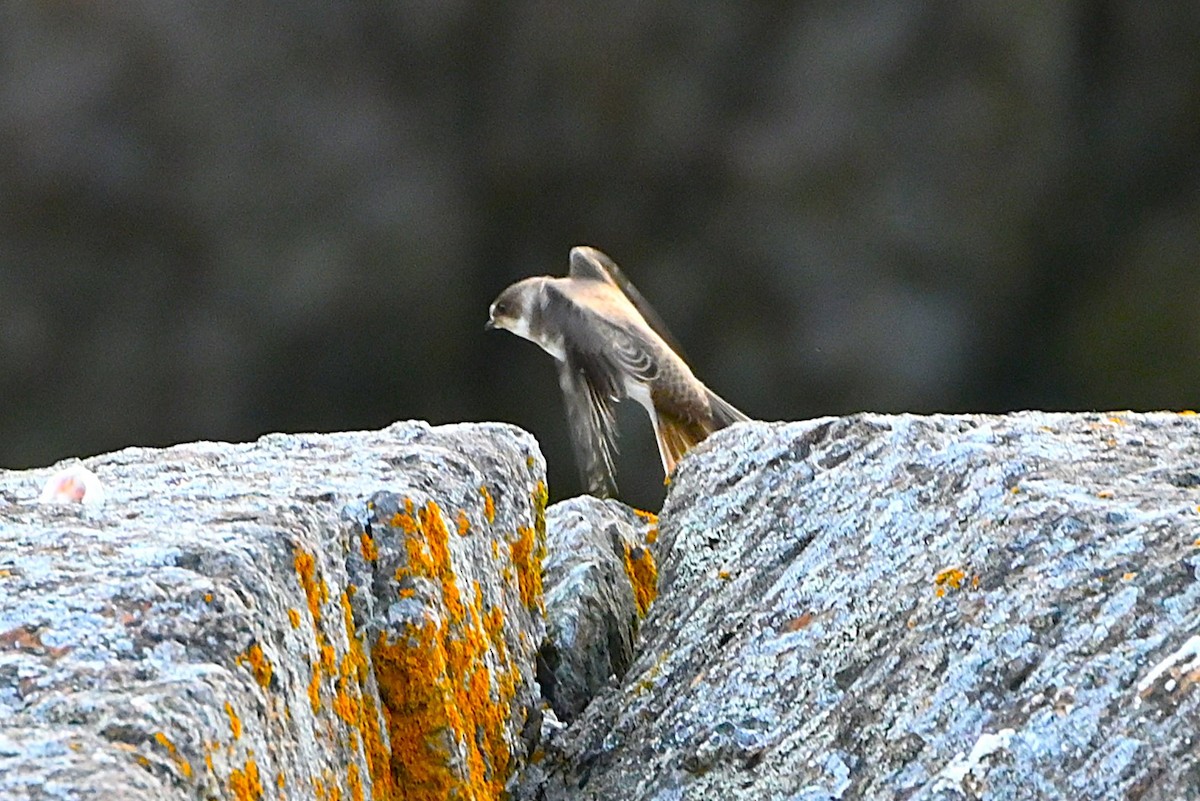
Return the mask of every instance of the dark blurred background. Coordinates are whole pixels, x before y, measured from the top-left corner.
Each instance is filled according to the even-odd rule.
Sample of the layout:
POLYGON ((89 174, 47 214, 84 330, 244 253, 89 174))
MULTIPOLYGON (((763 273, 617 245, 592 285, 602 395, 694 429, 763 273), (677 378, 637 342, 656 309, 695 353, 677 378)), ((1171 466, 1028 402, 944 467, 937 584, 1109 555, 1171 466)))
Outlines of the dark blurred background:
MULTIPOLYGON (((578 491, 553 365, 533 344, 482 330, 489 302, 508 282, 534 273, 564 273, 569 247, 588 242, 610 253, 669 323, 703 381, 754 417, 783 420, 867 410, 898 412, 1195 407, 1200 359, 1200 2, 689 2, 585 4, 542 2, 298 3, 44 0, 0 5, 0 465, 21 467, 138 444, 255 437, 263 432, 376 428, 398 419, 513 421, 537 434, 549 459, 553 497, 578 491)), ((650 428, 641 412, 626 414, 621 477, 626 500, 653 508, 663 492, 650 428)))

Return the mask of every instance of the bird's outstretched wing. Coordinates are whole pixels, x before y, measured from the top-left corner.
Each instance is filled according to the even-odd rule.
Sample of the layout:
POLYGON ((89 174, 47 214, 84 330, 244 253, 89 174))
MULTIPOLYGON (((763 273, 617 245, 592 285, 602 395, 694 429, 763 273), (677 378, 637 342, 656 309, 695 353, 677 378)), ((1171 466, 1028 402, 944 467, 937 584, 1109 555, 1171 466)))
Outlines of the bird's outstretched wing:
POLYGON ((677 354, 687 362, 687 358, 682 348, 666 326, 664 322, 611 258, 597 249, 587 246, 578 246, 571 249, 569 273, 572 277, 587 278, 603 281, 614 285, 624 294, 654 332, 677 354))
POLYGON ((648 382, 656 376, 657 366, 647 343, 640 338, 604 320, 588 309, 582 308, 560 289, 551 284, 547 289, 546 304, 543 310, 547 325, 563 333, 563 359, 558 362, 559 382, 563 393, 575 456, 582 480, 588 492, 599 497, 612 497, 617 490, 614 474, 617 437, 614 414, 614 405, 626 395, 626 382, 630 380, 648 382))
POLYGON ((572 444, 582 483, 588 493, 601 498, 614 497, 617 493, 615 474, 616 432, 612 398, 593 382, 575 357, 568 355, 567 359, 557 363, 559 380, 563 395, 572 444))

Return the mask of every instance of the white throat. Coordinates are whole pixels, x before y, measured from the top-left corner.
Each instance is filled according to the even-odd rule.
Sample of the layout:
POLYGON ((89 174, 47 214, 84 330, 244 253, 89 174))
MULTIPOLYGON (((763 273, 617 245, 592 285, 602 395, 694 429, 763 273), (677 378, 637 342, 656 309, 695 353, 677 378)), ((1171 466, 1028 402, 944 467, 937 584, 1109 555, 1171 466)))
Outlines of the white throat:
POLYGON ((511 320, 505 327, 512 333, 536 344, 556 359, 560 361, 565 361, 565 350, 561 335, 552 335, 544 331, 537 335, 532 332, 530 322, 525 316, 511 320))

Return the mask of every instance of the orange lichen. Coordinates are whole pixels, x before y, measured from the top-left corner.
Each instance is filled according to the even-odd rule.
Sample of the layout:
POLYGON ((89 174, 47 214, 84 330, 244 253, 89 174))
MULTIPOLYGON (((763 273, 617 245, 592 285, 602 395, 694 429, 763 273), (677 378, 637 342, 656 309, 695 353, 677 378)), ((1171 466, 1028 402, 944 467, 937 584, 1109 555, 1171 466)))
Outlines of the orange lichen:
POLYGON ((483 625, 489 639, 502 654, 504 652, 503 629, 503 610, 497 605, 484 614, 483 619, 483 625))
POLYGON ((353 801, 363 801, 364 798, 361 780, 358 769, 357 764, 351 762, 348 767, 347 774, 347 781, 353 801))
POLYGON ((192 774, 192 768, 190 762, 181 755, 172 741, 162 732, 155 733, 155 739, 168 753, 178 766, 182 775, 186 778, 191 778, 192 774))
MULTIPOLYGON (((395 580, 432 579, 440 590, 441 617, 408 624, 400 635, 380 633, 371 647, 371 664, 390 737, 390 753, 384 745, 381 731, 362 730, 375 800, 393 797, 380 777, 387 775, 387 787, 404 787, 406 798, 421 801, 450 798, 481 800, 501 798, 510 771, 509 724, 521 674, 511 663, 504 638, 502 607, 485 608, 483 588, 478 581, 473 582, 470 602, 463 597, 453 565, 449 531, 438 504, 430 500, 418 509, 407 499, 404 511, 393 516, 390 523, 404 532, 404 563, 395 571, 395 580)), ((541 603, 541 564, 545 548, 545 486, 540 481, 534 496, 534 527, 523 527, 509 549, 520 572, 519 587, 524 601, 531 606, 541 603)), ((356 676, 362 686, 369 680, 366 655, 361 653, 350 666, 343 661, 334 707, 341 720, 380 721, 369 694, 340 696, 356 676)), ((495 522, 495 504, 486 487, 481 487, 485 520, 495 522)), ((461 509, 455 520, 460 536, 469 532, 469 519, 461 509)), ((416 594, 411 585, 397 589, 402 598, 416 594)), ((357 800, 360 793, 352 777, 347 787, 357 800)), ((347 604, 347 629, 354 631, 347 604)), ((350 650, 362 647, 353 635, 350 650)), ((493 553, 499 557, 499 542, 493 542, 493 553)))
POLYGON ((340 685, 334 696, 332 705, 335 712, 344 722, 353 725, 358 723, 360 711, 357 697, 347 691, 346 687, 340 685))
POLYGON ((424 541, 419 536, 409 535, 405 542, 407 565, 398 570, 396 577, 397 581, 407 575, 431 575, 435 572, 432 560, 425 547, 424 541))
POLYGON ((539 552, 536 533, 534 528, 523 526, 518 528, 516 539, 509 542, 510 556, 516 571, 519 590, 522 601, 528 609, 533 609, 541 599, 542 589, 541 563, 543 555, 539 552))
POLYGON ((644 617, 657 594, 657 565, 648 548, 632 547, 626 543, 624 547, 624 566, 631 583, 639 616, 644 617))
POLYGON ((470 523, 465 510, 459 509, 456 519, 457 531, 460 536, 466 536, 470 530, 470 523))
MULTIPOLYGON (((413 531, 406 530, 407 563, 397 575, 434 579, 440 587, 443 616, 409 624, 400 636, 380 634, 370 649, 375 681, 386 710, 391 744, 391 769, 394 785, 405 788, 408 799, 494 799, 502 796, 509 769, 508 721, 520 674, 511 666, 503 636, 503 612, 498 606, 485 610, 482 584, 472 581, 471 602, 465 601, 452 568, 449 535, 438 506, 430 500, 416 513, 413 531)), ((524 549, 532 563, 535 538, 531 531, 524 549)))
POLYGON ((438 580, 442 589, 442 601, 452 619, 460 619, 466 612, 460 596, 452 568, 449 541, 449 533, 439 507, 434 501, 428 501, 417 513, 416 530, 407 534, 405 545, 407 564, 396 571, 395 578, 401 580, 408 576, 423 576, 438 580))
POLYGON ((246 653, 238 656, 235 662, 240 665, 248 664, 258 683, 265 689, 269 686, 273 673, 273 667, 258 643, 253 643, 246 653))
MULTIPOLYGON (((397 783, 408 788, 413 798, 444 799, 450 797, 453 778, 442 764, 444 746, 432 746, 425 741, 445 728, 445 704, 436 681, 444 677, 444 651, 439 652, 429 645, 434 636, 434 631, 425 631, 418 641, 421 646, 411 651, 423 651, 443 657, 441 664, 418 665, 419 655, 411 652, 406 644, 389 644, 382 632, 371 650, 382 701, 388 709, 394 771, 397 783), (435 679, 432 685, 424 683, 426 676, 435 679)), ((431 622, 425 625, 430 629, 435 625, 431 622)))
POLYGON ((360 534, 361 546, 361 551, 365 560, 372 562, 378 560, 378 549, 372 537, 364 531, 360 534))
POLYGON ((462 603, 451 567, 451 557, 449 547, 449 534, 439 508, 433 501, 429 501, 419 512, 419 519, 432 562, 433 575, 441 580, 443 595, 443 602, 452 620, 459 620, 466 613, 462 603))
POLYGON ((204 599, 206 603, 212 603, 213 599, 213 593, 209 592, 204 594, 204 599))
MULTIPOLYGON (((542 605, 542 566, 545 555, 545 511, 548 500, 548 492, 544 482, 538 481, 531 495, 533 509, 534 523, 533 527, 518 526, 516 539, 509 542, 510 557, 517 574, 518 587, 523 602, 527 608, 533 609, 542 605)), ((511 575, 506 567, 502 574, 507 581, 511 575)))
POLYGON ((276 779, 276 783, 278 787, 282 789, 285 785, 285 774, 281 771, 277 773, 276 779))
POLYGON ((326 673, 332 675, 335 669, 335 663, 336 653, 334 648, 331 644, 325 643, 321 643, 320 650, 321 665, 326 673))
POLYGON ((416 533, 418 529, 414 514, 414 508, 411 499, 405 499, 405 510, 396 514, 391 518, 390 523, 393 527, 401 528, 405 533, 410 534, 416 533))
MULTIPOLYGON (((300 584, 306 596, 307 602, 315 624, 319 624, 320 618, 321 590, 315 578, 316 567, 313 555, 297 547, 294 557, 295 569, 298 575, 300 584)), ((323 579, 320 584, 324 584, 323 579)))
POLYGON ((299 610, 290 607, 287 611, 290 624, 295 629, 300 627, 301 621, 299 610))
POLYGON ((534 490, 531 495, 533 503, 534 523, 535 528, 539 537, 544 540, 545 534, 545 513, 549 499, 548 490, 544 481, 539 480, 536 485, 534 490))
POLYGON ((236 769, 232 770, 229 779, 231 794, 239 801, 252 801, 262 797, 263 789, 259 776, 258 768, 254 760, 251 758, 246 761, 244 771, 236 769))
POLYGON ((312 664, 312 674, 308 689, 308 693, 311 706, 314 713, 318 713, 321 707, 319 690, 320 690, 321 671, 319 662, 312 664))
POLYGON ((644 520, 647 525, 647 531, 645 537, 646 544, 652 544, 656 542, 658 535, 658 516, 651 512, 642 510, 634 509, 635 514, 644 520))
POLYGON ((448 798, 497 799, 502 796, 511 758, 506 735, 506 721, 516 684, 510 679, 498 682, 485 661, 490 647, 486 633, 479 625, 442 626, 431 620, 419 626, 409 625, 406 638, 390 643, 382 633, 371 650, 381 697, 390 713, 389 726, 396 784, 407 788, 410 800, 431 801, 448 798))
POLYGON ((937 597, 944 597, 947 591, 947 588, 958 589, 961 585, 966 576, 965 572, 959 567, 945 568, 935 576, 935 593, 937 597))
POLYGON ((495 513, 495 509, 494 500, 487 487, 484 485, 479 488, 480 493, 483 498, 484 504, 484 513, 489 525, 494 523, 495 513))
POLYGON ((230 720, 230 727, 234 740, 240 739, 242 732, 242 723, 231 704, 227 701, 224 706, 226 712, 230 720))
MULTIPOLYGON (((334 709, 361 739, 368 771, 372 781, 372 796, 379 801, 395 797, 390 752, 384 742, 380 712, 374 701, 375 695, 367 690, 370 676, 365 651, 356 631, 349 595, 344 593, 340 597, 349 646, 340 666, 334 709)), ((352 765, 354 771, 351 775, 350 786, 356 799, 361 798, 361 780, 358 791, 354 790, 357 767, 352 765)))

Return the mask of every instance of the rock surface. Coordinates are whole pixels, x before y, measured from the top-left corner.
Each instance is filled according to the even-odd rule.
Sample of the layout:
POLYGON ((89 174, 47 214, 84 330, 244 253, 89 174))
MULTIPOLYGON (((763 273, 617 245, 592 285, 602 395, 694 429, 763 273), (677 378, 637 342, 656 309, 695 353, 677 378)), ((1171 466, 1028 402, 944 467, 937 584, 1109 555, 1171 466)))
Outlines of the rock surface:
POLYGON ((242 445, 198 443, 160 450, 134 448, 86 460, 105 485, 107 500, 101 507, 40 505, 37 493, 52 469, 0 474, 0 798, 166 799, 171 798, 445 798, 451 786, 465 798, 495 797, 511 779, 529 747, 525 729, 536 722, 535 654, 543 635, 539 562, 544 546, 545 466, 532 436, 508 426, 486 424, 438 427, 409 422, 376 432, 323 435, 273 435, 242 445))
POLYGON ((545 565, 547 637, 539 655, 538 683, 558 719, 572 721, 612 677, 622 678, 632 660, 639 623, 656 594, 656 564, 645 540, 657 530, 653 515, 640 514, 615 500, 603 501, 585 495, 553 505, 547 512, 547 558, 545 565))
POLYGON ((575 722, 551 735, 519 797, 544 799, 667 799, 1196 798, 1200 782, 1196 740, 1200 725, 1200 417, 1174 414, 1022 414, 1009 416, 859 417, 798 423, 738 425, 707 440, 678 470, 661 517, 659 597, 643 623, 637 656, 618 687, 602 690, 575 722))
POLYGON ((580 497, 545 510, 544 466, 532 437, 508 426, 399 424, 381 432, 267 437, 246 445, 199 443, 164 450, 130 449, 86 461, 106 486, 103 505, 36 503, 50 469, 0 474, 0 798, 331 798, 491 799, 514 787, 518 799, 1190 798, 1200 784, 1195 732, 1200 728, 1200 418, 1186 414, 1026 414, 1007 416, 860 417, 786 424, 744 423, 713 437, 682 463, 674 478, 660 527, 617 503, 580 497), (570 725, 548 723, 531 768, 520 773, 540 727, 534 656, 548 628, 540 665, 548 702, 570 725))

